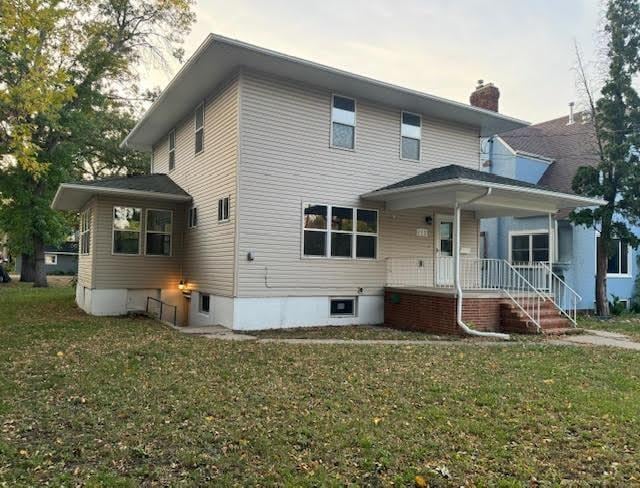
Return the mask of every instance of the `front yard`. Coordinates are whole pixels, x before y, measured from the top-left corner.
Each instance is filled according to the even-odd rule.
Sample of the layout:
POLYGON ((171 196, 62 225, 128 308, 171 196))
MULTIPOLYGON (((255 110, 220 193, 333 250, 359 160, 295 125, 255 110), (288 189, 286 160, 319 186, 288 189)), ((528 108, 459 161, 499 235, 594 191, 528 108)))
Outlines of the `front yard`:
POLYGON ((533 342, 506 346, 440 345, 301 345, 219 341, 183 335, 144 318, 92 318, 74 308, 71 287, 38 290, 13 285, 0 290, 0 486, 31 486, 48 482, 53 485, 126 486, 150 485, 283 486, 413 486, 416 475, 425 477, 432 486, 488 485, 529 486, 534 479, 546 484, 619 485, 640 483, 640 365, 640 356, 634 351, 549 345, 533 342))

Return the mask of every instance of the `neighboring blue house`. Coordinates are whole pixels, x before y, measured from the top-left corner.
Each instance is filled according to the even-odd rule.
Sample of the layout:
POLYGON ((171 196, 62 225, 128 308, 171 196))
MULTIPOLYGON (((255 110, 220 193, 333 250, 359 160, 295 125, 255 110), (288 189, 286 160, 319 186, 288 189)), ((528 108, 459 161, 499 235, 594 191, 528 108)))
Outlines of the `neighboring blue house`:
MULTIPOLYGON (((57 275, 73 275, 77 274, 78 268, 78 241, 67 241, 58 246, 45 245, 45 252, 44 257, 46 274, 57 275)), ((21 268, 21 256, 16 257, 16 273, 20 274, 21 268)))
MULTIPOLYGON (((567 116, 508 132, 483 140, 484 169, 495 174, 542 185, 558 191, 572 192, 571 184, 579 166, 594 165, 598 160, 591 122, 582 113, 575 116, 567 116)), ((482 220, 481 227, 485 243, 484 252, 486 257, 506 259, 513 263, 548 262, 552 256, 554 271, 583 298, 577 308, 584 310, 595 309, 596 244, 597 234, 596 229, 573 225, 568 219, 569 212, 560 211, 551 222, 548 216, 525 218, 502 217, 482 220), (549 228, 557 236, 555 249, 549 250, 549 228)), ((609 297, 615 295, 628 304, 633 292, 637 262, 636 258, 637 252, 619 241, 617 251, 610 259, 607 286, 609 297)))

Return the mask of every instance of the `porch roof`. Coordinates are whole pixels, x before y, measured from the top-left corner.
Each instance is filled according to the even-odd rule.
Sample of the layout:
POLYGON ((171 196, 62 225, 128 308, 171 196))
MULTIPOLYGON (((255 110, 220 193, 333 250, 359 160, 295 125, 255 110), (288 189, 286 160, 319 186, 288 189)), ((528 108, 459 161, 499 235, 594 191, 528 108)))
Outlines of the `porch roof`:
POLYGON ((424 172, 412 177, 362 195, 362 199, 385 202, 389 210, 397 210, 421 207, 437 207, 452 208, 456 203, 463 205, 465 209, 475 211, 479 218, 503 216, 513 216, 520 217, 554 213, 561 209, 604 205, 606 201, 553 190, 541 186, 456 165, 448 165, 424 172))
POLYGON ((191 201, 191 196, 165 174, 157 173, 158 174, 112 178, 96 181, 86 181, 71 183, 64 183, 60 185, 52 202, 51 207, 58 210, 79 210, 86 204, 89 199, 98 194, 115 195, 133 197, 152 198, 156 200, 165 200, 187 202, 191 201))

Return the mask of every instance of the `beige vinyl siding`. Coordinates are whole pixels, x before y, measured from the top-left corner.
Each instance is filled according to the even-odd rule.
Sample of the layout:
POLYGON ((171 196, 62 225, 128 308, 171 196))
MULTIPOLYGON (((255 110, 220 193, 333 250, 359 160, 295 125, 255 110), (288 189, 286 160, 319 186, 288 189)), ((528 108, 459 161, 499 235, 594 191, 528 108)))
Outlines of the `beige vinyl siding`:
POLYGON ((182 235, 185 225, 185 206, 171 202, 149 199, 98 196, 96 200, 95 213, 96 222, 93 235, 95 237, 93 250, 95 254, 93 288, 104 289, 166 289, 176 288, 181 278, 180 270, 182 255, 182 235), (112 250, 113 206, 128 206, 142 209, 141 251, 141 255, 113 255, 112 250), (172 256, 144 256, 146 209, 164 209, 173 211, 172 256))
MULTIPOLYGON (((244 73, 241 82, 241 144, 239 180, 241 191, 239 214, 238 296, 273 296, 356 293, 359 287, 365 288, 364 293, 379 293, 384 280, 385 268, 384 257, 398 253, 424 255, 430 246, 414 238, 416 227, 423 227, 425 209, 397 213, 406 223, 393 222, 394 214, 380 213, 379 252, 377 261, 301 258, 301 224, 303 203, 319 203, 365 208, 376 208, 371 203, 360 200, 359 195, 433 168, 451 163, 479 168, 478 129, 432 119, 423 113, 422 162, 400 160, 400 111, 404 109, 411 111, 412 107, 383 107, 358 98, 356 94, 343 93, 356 99, 356 148, 352 151, 329 148, 331 92, 253 73, 244 73), (245 257, 248 251, 255 251, 255 261, 249 262, 245 257), (396 232, 401 232, 409 239, 399 240, 396 232)), ((473 216, 466 215, 462 246, 477 248, 478 225, 473 216)))
POLYGON ((185 256, 183 264, 184 277, 193 289, 224 296, 233 296, 234 288, 236 204, 237 199, 236 182, 236 173, 238 154, 238 119, 239 85, 238 79, 235 75, 230 81, 215 89, 205 103, 204 142, 204 152, 195 155, 195 124, 193 112, 176 127, 176 162, 174 171, 168 172, 168 134, 154 148, 154 171, 169 174, 172 179, 193 197, 193 203, 198 209, 198 224, 196 228, 186 230, 184 236, 185 256), (229 222, 218 223, 218 199, 230 196, 229 222))
POLYGON ((79 252, 78 261, 78 285, 88 288, 92 288, 94 279, 94 267, 95 247, 94 243, 95 239, 95 231, 96 213, 95 198, 89 201, 81 210, 81 213, 89 209, 91 210, 90 223, 90 245, 89 254, 83 254, 79 252))

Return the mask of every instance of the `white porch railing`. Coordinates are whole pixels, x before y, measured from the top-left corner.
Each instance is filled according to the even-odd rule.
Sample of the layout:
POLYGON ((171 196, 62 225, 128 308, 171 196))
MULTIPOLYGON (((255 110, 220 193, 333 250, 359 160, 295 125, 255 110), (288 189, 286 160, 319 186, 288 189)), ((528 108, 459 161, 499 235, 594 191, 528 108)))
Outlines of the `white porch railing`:
MULTIPOLYGON (((546 263, 513 266, 505 260, 462 257, 460 261, 460 283, 463 290, 477 290, 482 291, 499 290, 506 294, 512 302, 540 329, 540 309, 543 302, 549 299, 575 326, 577 303, 581 297, 552 271, 546 263)), ((435 259, 426 257, 387 258, 387 286, 453 288, 454 284, 454 276, 453 257, 439 257, 435 259)))

